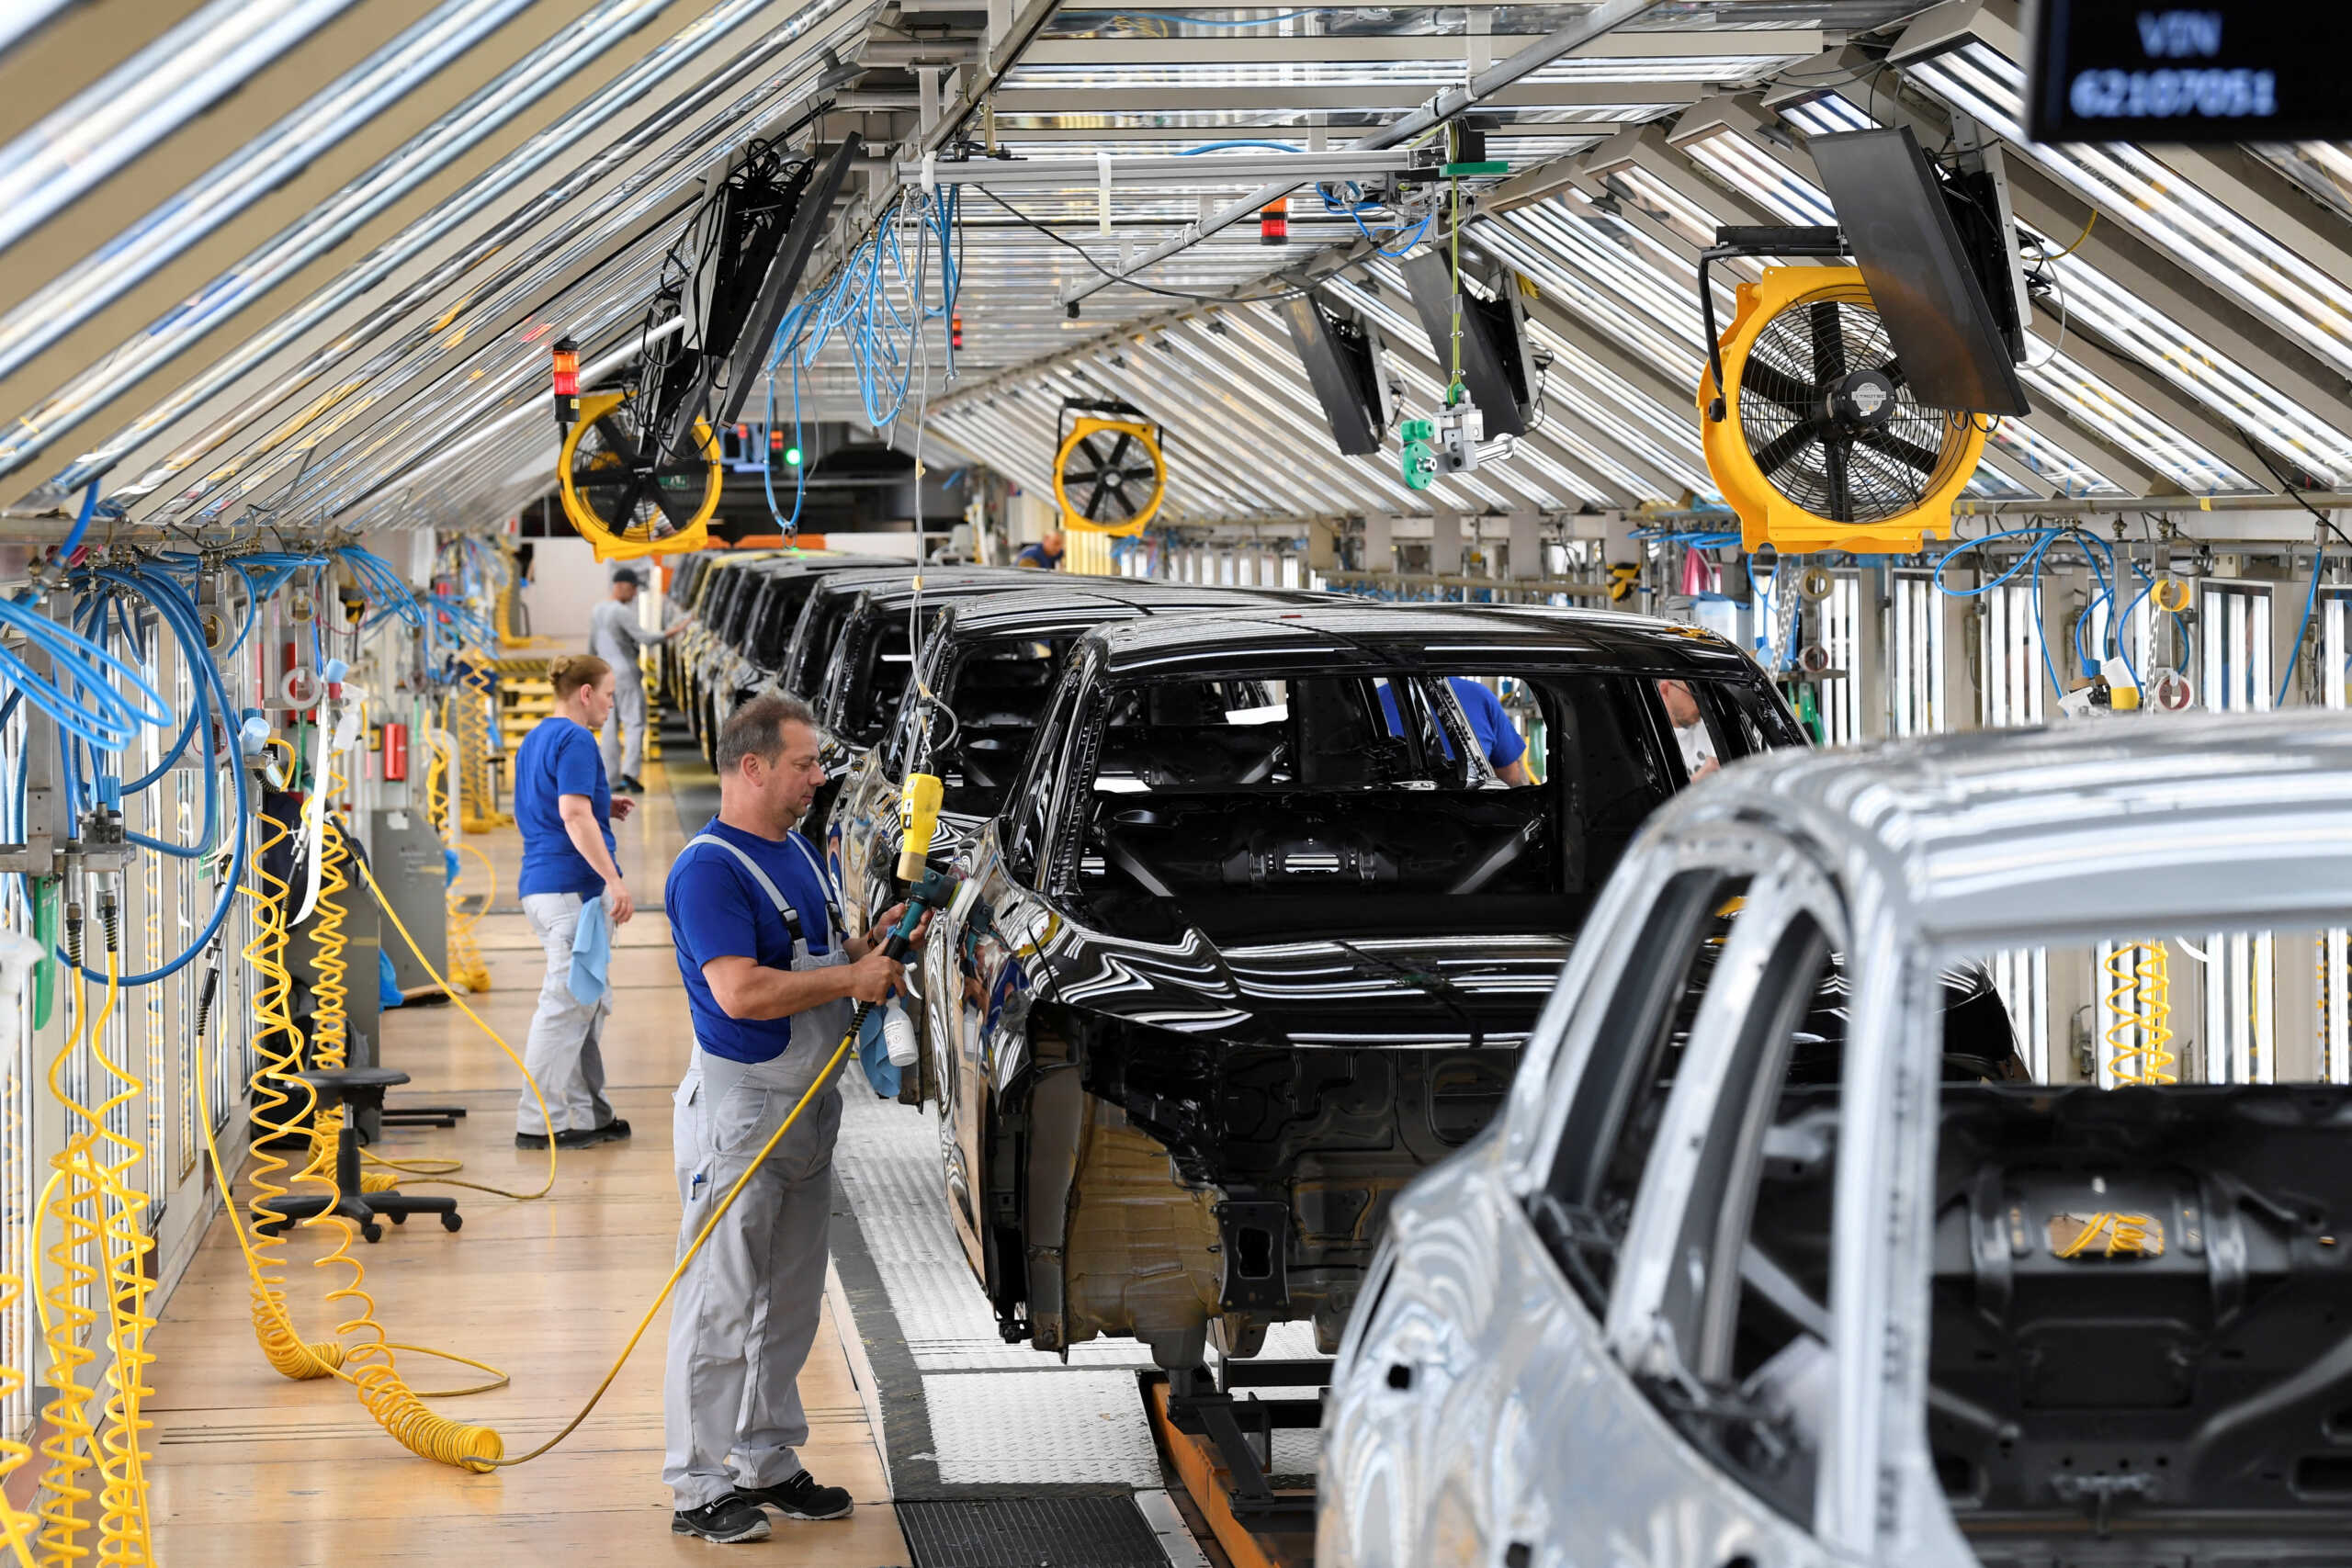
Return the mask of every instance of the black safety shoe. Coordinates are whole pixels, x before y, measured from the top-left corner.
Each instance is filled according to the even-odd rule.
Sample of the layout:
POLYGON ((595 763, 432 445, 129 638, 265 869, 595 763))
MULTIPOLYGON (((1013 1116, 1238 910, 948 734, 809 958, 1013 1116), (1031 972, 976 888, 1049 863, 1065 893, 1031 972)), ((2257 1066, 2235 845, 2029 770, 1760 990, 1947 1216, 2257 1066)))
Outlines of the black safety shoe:
MULTIPOLYGON (((554 1144, 560 1149, 576 1149, 605 1141, 611 1136, 625 1137, 628 1135, 626 1122, 607 1123, 605 1128, 564 1131, 554 1134, 554 1144), (606 1129, 617 1123, 623 1130, 616 1134, 609 1134, 606 1129)), ((517 1149, 542 1150, 548 1146, 548 1139, 546 1134, 517 1132, 514 1141, 517 1149)))
POLYGON ((624 793, 636 794, 645 794, 645 785, 632 775, 622 775, 616 782, 614 787, 624 793))
POLYGON ((673 1511, 673 1534, 696 1536, 718 1543, 731 1543, 766 1540, 772 1529, 763 1510, 741 1495, 731 1495, 697 1508, 673 1511))
POLYGON ((628 1140, 631 1135, 630 1126, 627 1120, 616 1117, 604 1124, 581 1135, 584 1144, 628 1140))
POLYGON ((788 1518, 806 1520, 826 1520, 848 1517, 854 1507, 850 1491, 842 1488, 820 1485, 805 1469, 780 1485, 763 1488, 738 1487, 735 1500, 775 1506, 788 1518))

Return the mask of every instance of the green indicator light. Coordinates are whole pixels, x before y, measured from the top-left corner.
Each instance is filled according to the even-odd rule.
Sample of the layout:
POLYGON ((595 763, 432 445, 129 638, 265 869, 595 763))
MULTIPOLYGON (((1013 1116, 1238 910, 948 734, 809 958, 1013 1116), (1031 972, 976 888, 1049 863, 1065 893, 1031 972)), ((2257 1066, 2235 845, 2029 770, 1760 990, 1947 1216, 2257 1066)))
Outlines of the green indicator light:
POLYGON ((802 464, 803 457, 801 449, 796 446, 787 447, 784 454, 784 460, 787 467, 797 468, 802 464))

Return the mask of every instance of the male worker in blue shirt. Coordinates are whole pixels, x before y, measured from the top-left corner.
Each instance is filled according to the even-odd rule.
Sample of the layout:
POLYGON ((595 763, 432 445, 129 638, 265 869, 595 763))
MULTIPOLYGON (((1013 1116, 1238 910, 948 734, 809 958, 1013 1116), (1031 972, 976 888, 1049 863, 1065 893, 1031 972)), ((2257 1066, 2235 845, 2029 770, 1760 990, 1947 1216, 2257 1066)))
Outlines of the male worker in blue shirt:
MULTIPOLYGON (((1481 682, 1466 677, 1448 677, 1450 685, 1481 750, 1501 780, 1515 786, 1535 782, 1525 762, 1526 742, 1508 716, 1496 694, 1481 682)), ((1385 681, 1378 688, 1385 718, 1392 734, 1403 733, 1393 691, 1385 681)), ((1449 745, 1445 755, 1453 755, 1449 745)))
POLYGON ((1058 529, 1046 530, 1040 539, 1025 546, 1016 554, 1013 563, 1016 567, 1052 571, 1058 570, 1065 552, 1064 534, 1058 529))
MULTIPOLYGON (((817 850, 795 829, 825 779, 814 713, 798 700, 770 694, 741 705, 725 723, 718 739, 719 813, 677 857, 663 898, 696 1041, 691 1064, 674 1099, 674 1165, 684 1207, 681 1254, 708 1224, 712 1211, 811 1089, 849 1027, 856 1001, 882 1002, 903 976, 880 945, 903 907, 887 910, 865 940, 845 936, 817 850)), ((836 1519, 853 1511, 848 1491, 818 1483, 795 1457, 809 1433, 796 1382, 816 1335, 827 1267, 831 1155, 842 1112, 836 1075, 761 1165, 681 1279, 673 1303, 664 1392, 665 1482, 674 1492, 673 1532, 725 1543, 764 1539, 771 1531, 763 1506, 797 1519, 836 1519)))

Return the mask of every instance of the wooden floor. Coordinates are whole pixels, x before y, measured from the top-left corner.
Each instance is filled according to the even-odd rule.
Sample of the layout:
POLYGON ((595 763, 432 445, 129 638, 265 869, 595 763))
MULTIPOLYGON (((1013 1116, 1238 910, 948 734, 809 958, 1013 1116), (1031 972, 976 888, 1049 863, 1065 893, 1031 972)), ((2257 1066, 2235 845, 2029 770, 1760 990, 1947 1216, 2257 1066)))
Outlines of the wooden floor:
MULTIPOLYGON (((153 1506, 159 1561, 172 1568, 288 1564, 602 1565, 710 1561, 708 1543, 670 1534, 670 1495, 662 1483, 661 1386, 665 1311, 591 1419, 561 1447, 530 1465, 479 1476, 412 1457, 373 1424, 345 1382, 289 1383, 262 1359, 250 1325, 245 1269, 223 1219, 169 1303, 155 1338, 153 1506)), ((507 1370, 514 1386, 492 1394, 434 1402, 437 1413, 499 1429, 510 1453, 536 1446, 571 1416, 594 1388, 671 1267, 679 1212, 670 1166, 670 1106, 691 1035, 662 916, 645 912, 622 931, 613 972, 619 996, 604 1040, 612 1101, 636 1130, 631 1142, 561 1153, 552 1196, 528 1204, 459 1190, 465 1228, 453 1235, 422 1216, 372 1246, 354 1243, 389 1338, 453 1349, 507 1370)), ((465 1178, 526 1191, 540 1182, 545 1156, 512 1147, 517 1076, 503 1055, 453 1007, 389 1012, 382 1057, 415 1078, 393 1101, 465 1103, 473 1112, 453 1132, 393 1130, 380 1151, 393 1156, 463 1158, 465 1178)), ((851 1488, 858 1511, 845 1522, 775 1522, 775 1536, 741 1554, 790 1553, 786 1562, 874 1568, 910 1561, 888 1501, 877 1446, 830 1312, 800 1385, 813 1427, 805 1461, 820 1481, 851 1488)), ((543 962, 520 914, 492 914, 481 927, 494 988, 474 1006, 520 1052, 543 962)), ((649 904, 684 836, 656 766, 647 804, 620 830, 623 871, 649 904)), ((316 1235, 293 1234, 284 1250, 297 1323, 317 1338, 334 1325, 323 1298, 335 1275, 306 1266, 326 1250, 316 1235)), ((417 1390, 460 1386, 479 1376, 424 1356, 401 1355, 401 1371, 417 1390)), ((511 834, 489 837, 508 906, 517 853, 511 834)))

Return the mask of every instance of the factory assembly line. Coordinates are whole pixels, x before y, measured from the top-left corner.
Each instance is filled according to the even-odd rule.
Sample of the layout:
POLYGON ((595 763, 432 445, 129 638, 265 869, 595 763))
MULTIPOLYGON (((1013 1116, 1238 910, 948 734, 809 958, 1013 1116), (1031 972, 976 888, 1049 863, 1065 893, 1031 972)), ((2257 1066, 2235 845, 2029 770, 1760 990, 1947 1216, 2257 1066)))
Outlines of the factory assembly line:
POLYGON ((2339 85, 2352 15, 2247 0, 1541 0, 1524 5, 1094 5, 1065 0, 24 0, 0 27, 0 1568, 775 1561, 876 1568, 2319 1568, 2352 1564, 2352 108, 2339 85))

